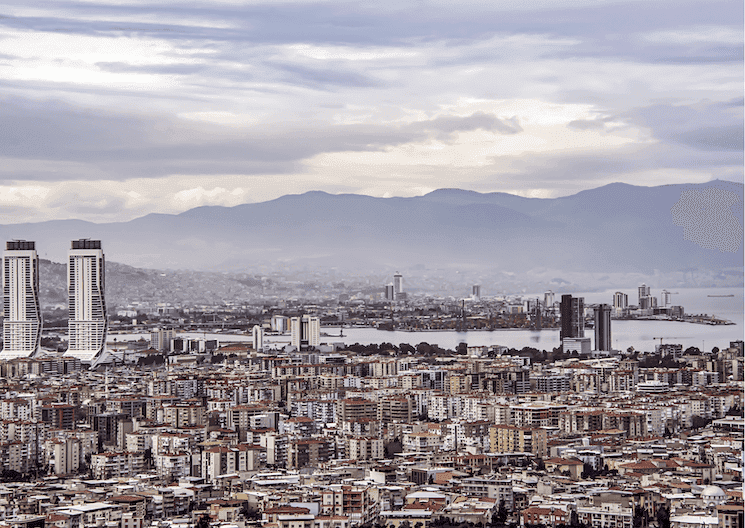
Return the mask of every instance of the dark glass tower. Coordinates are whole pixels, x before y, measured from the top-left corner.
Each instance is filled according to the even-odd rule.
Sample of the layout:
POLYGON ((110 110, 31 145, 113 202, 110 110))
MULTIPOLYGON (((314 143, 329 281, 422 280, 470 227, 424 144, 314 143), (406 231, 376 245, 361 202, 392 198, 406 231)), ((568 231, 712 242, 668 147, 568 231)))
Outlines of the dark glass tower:
POLYGON ((611 307, 606 304, 601 304, 595 308, 595 324, 594 328, 595 336, 595 350, 602 351, 607 351, 611 350, 611 307))
POLYGON ((562 295, 560 306, 561 322, 561 330, 560 337, 562 340, 566 338, 584 338, 584 298, 575 298, 568 294, 562 295))

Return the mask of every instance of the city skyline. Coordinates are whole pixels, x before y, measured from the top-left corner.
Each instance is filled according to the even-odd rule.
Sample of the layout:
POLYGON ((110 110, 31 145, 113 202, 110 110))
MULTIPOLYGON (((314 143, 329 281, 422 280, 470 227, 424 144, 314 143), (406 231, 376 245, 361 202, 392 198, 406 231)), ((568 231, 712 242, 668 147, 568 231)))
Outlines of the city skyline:
POLYGON ((558 197, 617 181, 640 185, 704 182, 714 179, 743 182, 742 83, 743 6, 736 2, 684 2, 672 11, 666 2, 577 1, 487 4, 468 2, 454 10, 441 3, 256 3, 241 7, 218 1, 187 8, 170 2, 156 6, 136 1, 114 6, 92 2, 29 6, 17 0, 8 0, 0 23, 0 78, 4 86, 0 117, 4 134, 0 140, 0 220, 2 224, 70 218, 99 222, 128 220, 151 213, 177 213, 197 206, 253 203, 310 190, 378 196, 420 196, 437 188, 456 187, 483 192, 500 191, 531 197, 558 197))

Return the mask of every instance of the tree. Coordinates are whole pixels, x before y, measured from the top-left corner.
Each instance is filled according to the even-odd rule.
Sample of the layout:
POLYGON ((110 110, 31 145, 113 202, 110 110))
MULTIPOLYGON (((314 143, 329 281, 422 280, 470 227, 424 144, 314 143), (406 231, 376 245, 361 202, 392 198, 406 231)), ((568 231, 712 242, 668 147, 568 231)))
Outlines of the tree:
POLYGON ((657 523, 659 528, 670 528, 670 514, 669 507, 663 506, 658 509, 656 517, 657 523))
POLYGON ((23 480, 23 475, 17 471, 8 469, 3 469, 0 475, 0 480, 3 482, 17 482, 23 480))
POLYGON ((210 528, 210 519, 209 515, 206 513, 202 515, 201 515, 197 523, 195 528, 210 528))
POLYGON ((401 343, 399 346, 400 351, 405 354, 411 355, 415 353, 416 353, 416 349, 414 347, 409 344, 405 343, 401 343))
POLYGON ((503 524, 506 520, 508 515, 508 511, 504 503, 504 501, 500 501, 496 514, 496 518, 499 524, 503 524))
POLYGON ((693 415, 691 418, 691 428, 697 430, 706 427, 712 421, 711 419, 702 417, 698 415, 693 415))
POLYGON ((261 513, 255 508, 250 505, 248 501, 246 501, 241 508, 240 512, 246 520, 257 520, 261 518, 261 513))
POLYGON ((422 342, 416 346, 416 351, 419 355, 423 355, 424 356, 432 354, 433 350, 432 346, 425 342, 422 342))
POLYGON ((634 507, 633 524, 633 528, 646 528, 648 525, 648 513, 646 509, 641 507, 639 504, 634 507))

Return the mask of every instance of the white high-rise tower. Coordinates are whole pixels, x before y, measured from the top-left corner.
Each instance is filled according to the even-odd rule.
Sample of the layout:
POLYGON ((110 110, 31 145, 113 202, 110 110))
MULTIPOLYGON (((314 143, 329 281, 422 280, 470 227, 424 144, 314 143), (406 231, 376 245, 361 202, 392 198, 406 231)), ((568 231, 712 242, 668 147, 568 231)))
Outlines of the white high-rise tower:
POLYGON ((394 299, 399 300, 403 291, 403 277, 398 271, 394 275, 394 283, 393 281, 394 289, 394 299))
POLYGON ((105 263, 100 240, 81 239, 72 241, 68 265, 68 292, 69 298, 68 333, 69 345, 65 355, 77 357, 82 361, 93 363, 101 357, 105 348, 108 325, 104 293, 105 285, 105 263))
POLYGON ((264 331, 263 327, 258 325, 254 325, 252 331, 252 343, 254 350, 259 351, 263 351, 264 345, 264 331))
POLYGON ((42 322, 39 297, 39 265, 34 241, 15 240, 7 242, 2 261, 3 307, 4 312, 3 323, 3 347, 0 358, 5 360, 20 357, 32 357, 40 348, 42 322))
POLYGON ((304 315, 300 317, 294 317, 290 319, 291 339, 291 345, 300 350, 302 346, 306 346, 315 347, 320 345, 320 317, 304 315))

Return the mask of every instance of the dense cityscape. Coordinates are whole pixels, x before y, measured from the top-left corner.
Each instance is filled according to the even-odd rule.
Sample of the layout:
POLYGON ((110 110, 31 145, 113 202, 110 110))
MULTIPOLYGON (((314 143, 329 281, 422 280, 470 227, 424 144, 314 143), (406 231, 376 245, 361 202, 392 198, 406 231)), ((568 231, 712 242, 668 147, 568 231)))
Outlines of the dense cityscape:
MULTIPOLYGON (((101 240, 72 240, 65 271, 67 303, 42 317, 40 263, 34 241, 9 241, 3 255, 3 348, 0 354, 0 461, 0 524, 15 528, 143 528, 147 526, 190 528, 407 528, 528 526, 619 527, 743 527, 743 340, 711 344, 709 349, 660 340, 651 352, 638 348, 614 349, 613 324, 629 320, 675 321, 717 326, 734 324, 714 315, 691 315, 673 301, 674 291, 662 290, 658 298, 645 283, 638 286, 636 304, 620 290, 605 304, 586 304, 583 297, 548 291, 541 296, 482 296, 481 285, 471 285, 469 297, 447 299, 408 294, 402 273, 391 281, 356 292, 340 291, 329 301, 314 296, 285 298, 275 290, 259 304, 233 302, 193 307, 168 299, 152 303, 132 302, 107 309, 106 264, 101 240), (406 331, 417 337, 426 331, 484 331, 503 329, 556 329, 561 344, 549 350, 498 345, 441 347, 431 342, 390 343, 384 330, 406 331), (360 327, 380 329, 379 343, 350 343, 344 333, 360 327)), ((260 281, 245 279, 251 287, 266 287, 260 281)))

